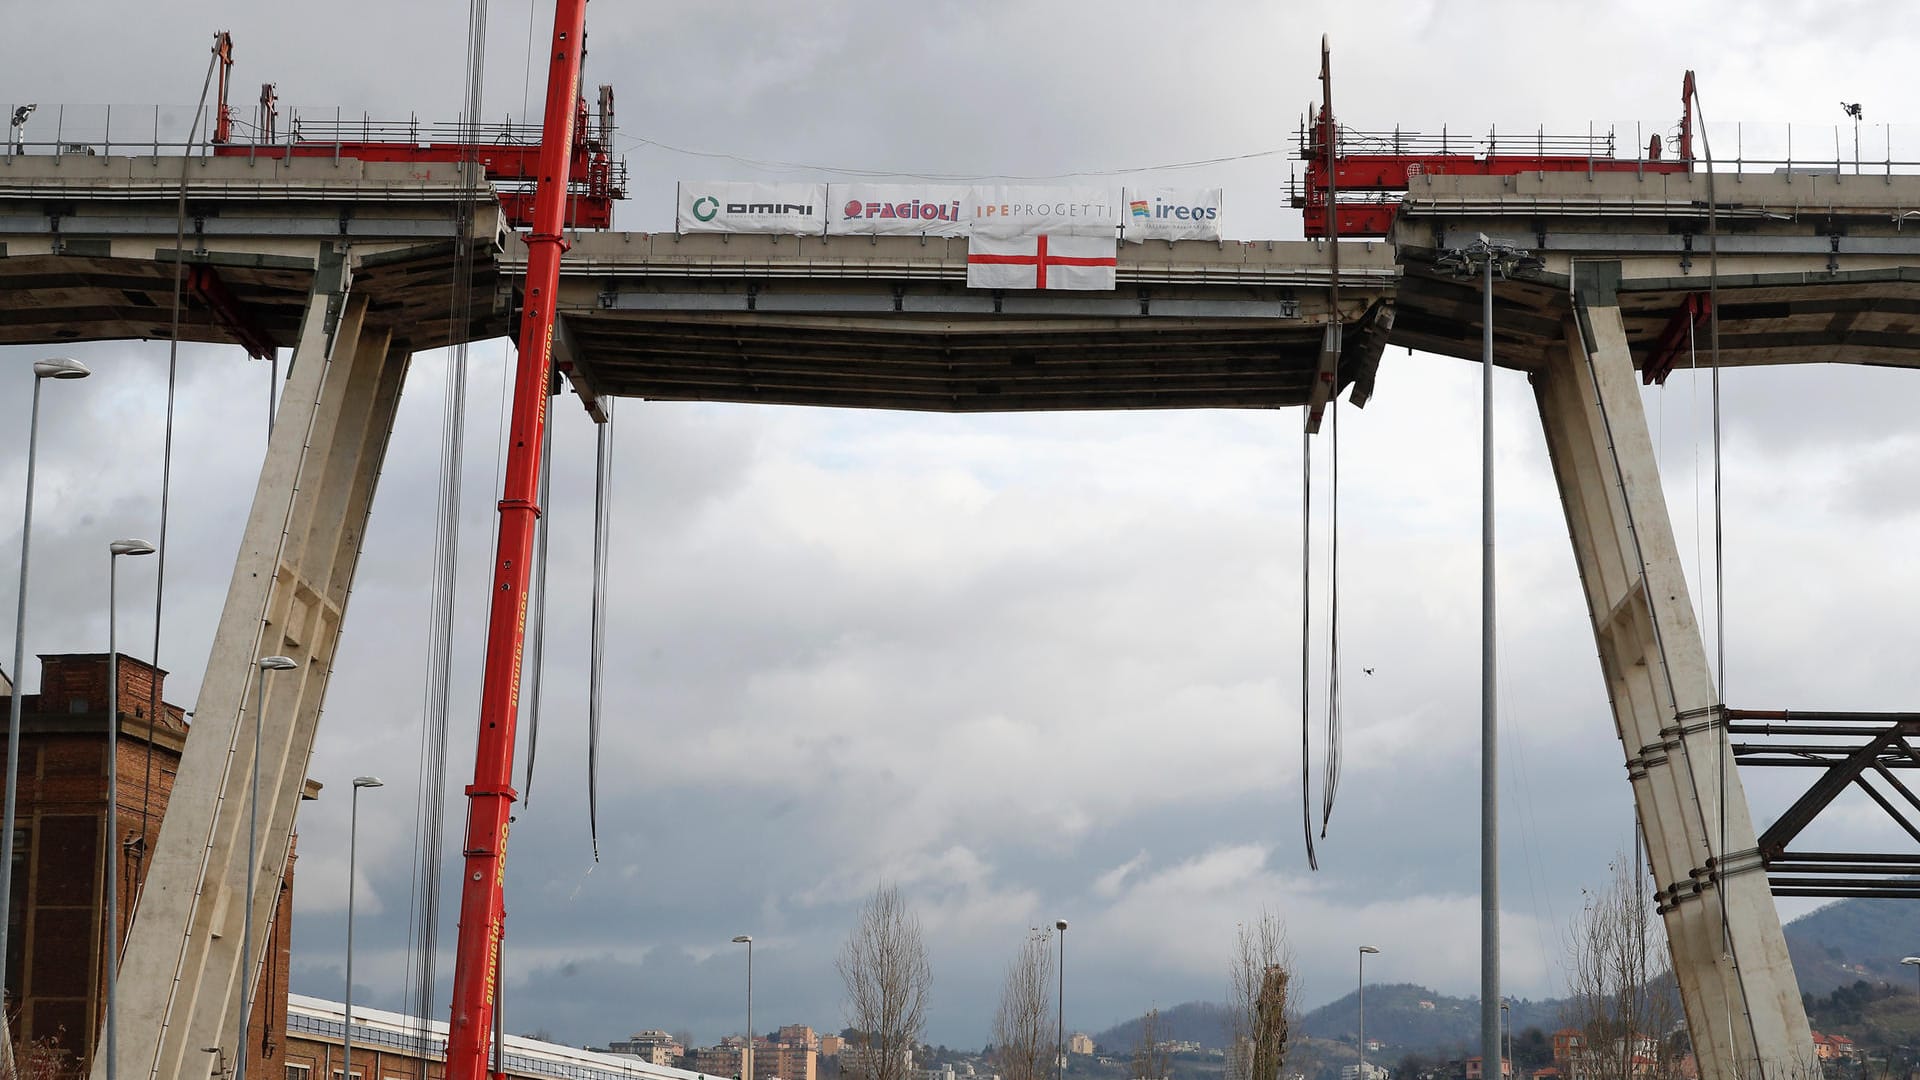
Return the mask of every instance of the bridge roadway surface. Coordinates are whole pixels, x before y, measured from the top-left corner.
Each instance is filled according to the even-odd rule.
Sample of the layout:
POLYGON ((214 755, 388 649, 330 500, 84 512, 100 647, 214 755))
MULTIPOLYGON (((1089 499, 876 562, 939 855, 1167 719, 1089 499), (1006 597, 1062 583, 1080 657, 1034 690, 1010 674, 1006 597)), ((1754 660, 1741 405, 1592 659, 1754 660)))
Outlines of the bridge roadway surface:
MULTIPOLYGON (((1479 284, 1440 271, 1438 256, 1485 233, 1535 249, 1543 263, 1495 289, 1497 362, 1530 372, 1638 808, 1672 958, 1704 1076, 1792 1075, 1811 1040, 1755 837, 1737 776, 1727 778, 1723 822, 1707 822, 1696 793, 1721 781, 1706 766, 1727 754, 1726 731, 1669 521, 1634 369, 1675 363, 1715 245, 1723 364, 1834 362, 1920 366, 1920 233, 1903 227, 1920 209, 1920 176, 1630 174, 1417 178, 1390 242, 1343 242, 1337 307, 1327 245, 1300 241, 1123 245, 1116 289, 1106 293, 967 290, 961 240, 580 234, 565 264, 555 354, 575 393, 597 414, 603 395, 952 411, 1317 405, 1337 382, 1357 405, 1369 397, 1388 345, 1477 358, 1482 334, 1479 284)), ((176 254, 185 251, 194 288, 180 325, 183 338, 294 349, 278 425, 270 442, 197 705, 199 709, 122 964, 121 1062, 128 1076, 208 1076, 242 980, 237 921, 248 902, 264 926, 271 886, 245 897, 248 862, 278 882, 399 387, 413 351, 512 333, 523 254, 494 208, 442 171, 342 162, 68 157, 0 158, 0 345, 168 336, 176 254), (261 728, 267 841, 250 861, 234 814, 254 759, 240 735, 259 655, 294 655, 302 666, 271 682, 261 728), (189 185, 186 238, 176 243, 175 198, 182 169, 189 185), (452 258, 462 238, 475 250, 464 271, 452 258)))
MULTIPOLYGON (((1113 293, 967 290, 964 239, 579 233, 565 263, 556 356, 591 408, 598 395, 973 412, 1103 408, 1272 407, 1305 403, 1320 359, 1331 277, 1325 244, 1303 241, 1123 243, 1113 293)), ((1501 365, 1536 369, 1562 337, 1573 261, 1620 261, 1619 303, 1638 366, 1690 294, 1706 290, 1708 250, 1705 176, 1544 174, 1505 178, 1419 177, 1393 242, 1342 242, 1340 384, 1365 403, 1386 344, 1477 359, 1480 348, 1478 284, 1435 271, 1433 256, 1484 233, 1529 247, 1547 263, 1497 287, 1496 354, 1501 365)), ((182 308, 182 339, 237 343, 236 320, 282 348, 293 346, 321 245, 350 252, 354 291, 369 297, 369 316, 415 350, 513 333, 525 253, 490 204, 475 205, 470 317, 454 318, 453 224, 463 191, 449 170, 307 159, 287 163, 213 157, 188 163, 188 262, 212 268, 231 300, 229 319, 191 289, 182 308)), ((1720 177, 1721 347, 1726 365, 1836 361, 1919 366, 1920 177, 1801 175, 1720 177)), ((182 158, 0 157, 0 345, 165 337, 170 329, 176 201, 182 158)))

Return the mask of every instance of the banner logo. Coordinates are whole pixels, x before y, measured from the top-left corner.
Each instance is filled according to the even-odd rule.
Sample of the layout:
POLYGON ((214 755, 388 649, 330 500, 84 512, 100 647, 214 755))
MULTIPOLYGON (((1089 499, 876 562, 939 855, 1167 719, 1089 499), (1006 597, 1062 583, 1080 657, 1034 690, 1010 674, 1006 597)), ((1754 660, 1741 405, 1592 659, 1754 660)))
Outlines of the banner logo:
POLYGON ((720 205, 719 201, 711 196, 700 196, 694 200, 692 208, 693 215, 702 222, 712 221, 718 213, 720 205))
POLYGON ((960 220, 960 202, 956 200, 945 202, 925 202, 916 198, 901 202, 849 200, 842 209, 847 220, 861 220, 865 219, 956 222, 960 220))

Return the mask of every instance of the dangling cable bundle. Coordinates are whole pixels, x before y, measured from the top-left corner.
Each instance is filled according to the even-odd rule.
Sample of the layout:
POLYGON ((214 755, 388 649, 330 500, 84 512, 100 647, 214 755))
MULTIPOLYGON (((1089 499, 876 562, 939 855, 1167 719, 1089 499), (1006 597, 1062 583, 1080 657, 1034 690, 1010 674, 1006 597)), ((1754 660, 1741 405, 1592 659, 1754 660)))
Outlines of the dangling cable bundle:
POLYGON ((1324 769, 1321 835, 1325 839, 1339 783, 1342 764, 1342 728, 1340 686, 1339 549, 1339 465, 1338 400, 1336 395, 1328 403, 1328 420, 1331 445, 1330 480, 1330 553, 1329 648, 1325 735, 1326 745, 1324 769))
POLYGON ((1311 789, 1310 741, 1311 727, 1310 687, 1311 567, 1311 433, 1303 431, 1302 508, 1302 566, 1301 693, 1302 805, 1305 845, 1310 869, 1317 871, 1318 867, 1314 843, 1310 793, 1311 789))
POLYGON ((525 777, 522 788, 522 806, 530 808, 531 790, 538 739, 544 657, 544 634, 547 606, 547 577, 551 507, 551 479, 553 423, 543 426, 541 470, 539 484, 540 515, 537 524, 534 575, 534 591, 529 666, 529 685, 525 700, 528 711, 528 745, 525 777))
POLYGON ((589 824, 594 863, 599 861, 597 834, 597 791, 598 751, 603 683, 606 605, 606 571, 612 503, 611 499, 613 410, 610 398, 605 403, 607 422, 598 426, 597 441, 589 692, 588 775, 589 824))
POLYGON ((415 876, 410 915, 407 995, 422 1038, 436 999, 437 938, 443 861, 447 739, 465 429, 469 331, 473 316, 473 207, 480 194, 476 129, 484 82, 487 0, 470 0, 461 138, 464 145, 459 174, 470 197, 461 199, 454 214, 455 268, 448 309, 448 339, 458 343, 449 351, 443 421, 432 594, 429 621, 429 652, 424 690, 414 859, 415 876))

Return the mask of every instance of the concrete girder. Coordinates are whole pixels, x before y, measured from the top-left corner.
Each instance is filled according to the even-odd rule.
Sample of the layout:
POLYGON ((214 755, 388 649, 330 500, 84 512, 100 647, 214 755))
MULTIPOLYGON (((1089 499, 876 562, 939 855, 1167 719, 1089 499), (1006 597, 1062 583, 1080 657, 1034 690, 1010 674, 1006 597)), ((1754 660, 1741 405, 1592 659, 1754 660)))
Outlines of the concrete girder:
POLYGON ((1757 844, 1742 785, 1734 769, 1702 635, 1695 620, 1665 501, 1620 311, 1609 295, 1601 302, 1583 299, 1566 328, 1565 347, 1532 377, 1619 737, 1622 743, 1671 954, 1702 1076, 1713 1080, 1813 1075, 1811 1035, 1765 875, 1753 855, 1757 844))
MULTIPOLYGON (((122 967, 118 1056, 124 1076, 209 1077, 219 1062, 234 1059, 244 904, 253 904, 256 956, 246 978, 259 980, 275 897, 289 857, 293 826, 352 578, 409 355, 386 326, 367 323, 368 298, 352 294, 346 256, 323 248, 212 650, 196 717, 133 923, 122 967), (301 667, 269 677, 261 737, 259 837, 255 895, 245 896, 258 656, 291 655, 301 667)), ((95 1054, 93 1077, 104 1078, 104 1055, 95 1054)))

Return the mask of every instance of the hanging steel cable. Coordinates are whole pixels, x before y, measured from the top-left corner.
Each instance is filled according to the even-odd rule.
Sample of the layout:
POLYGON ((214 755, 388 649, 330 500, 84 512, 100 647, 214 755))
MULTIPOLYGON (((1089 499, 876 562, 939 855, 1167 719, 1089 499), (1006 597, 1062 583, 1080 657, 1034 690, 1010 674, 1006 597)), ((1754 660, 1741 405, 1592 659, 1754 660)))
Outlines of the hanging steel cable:
POLYGON ((597 428, 595 505, 589 686, 588 777, 589 828, 594 863, 600 861, 597 834, 597 795, 598 749, 603 697, 603 663, 605 639, 607 561, 612 510, 613 402, 610 398, 604 403, 606 420, 597 428))
MULTIPOLYGON (((1693 106, 1698 117, 1703 151, 1707 164, 1709 269, 1708 300, 1712 430, 1713 506, 1715 561, 1715 637, 1716 651, 1714 684, 1721 719, 1724 723, 1726 695, 1725 681, 1724 530, 1719 331, 1720 325, 1717 291, 1718 217, 1710 139, 1696 84, 1692 83, 1693 106)), ((1723 738, 1720 742, 1720 759, 1717 771, 1719 853, 1725 858, 1728 828, 1726 798, 1730 757, 1723 738)), ((1729 956, 1733 955, 1726 889, 1718 889, 1724 949, 1729 956)))
POLYGON ((544 634, 548 603, 547 580, 551 506, 551 476, 553 424, 543 426, 539 491, 540 517, 537 523, 528 671, 529 684, 523 700, 528 714, 528 743, 526 769, 521 792, 522 807, 530 807, 531 791, 538 741, 544 659, 544 634))
POLYGON ((1302 531, 1301 652, 1301 754, 1302 784, 1301 789, 1303 824, 1306 851, 1310 869, 1318 870, 1314 841, 1311 807, 1311 767, 1310 740, 1312 724, 1310 697, 1311 669, 1310 661, 1311 625, 1311 433, 1303 430, 1302 457, 1302 531))
MULTIPOLYGON (((183 156, 176 210, 176 234, 168 356, 168 372, 160 503, 160 519, 156 549, 156 584, 151 663, 158 668, 162 638, 170 508, 171 472, 177 392, 177 364, 183 291, 187 189, 193 155, 190 151, 183 156)), ((145 838, 149 830, 156 726, 163 707, 160 694, 161 680, 151 679, 141 810, 141 840, 136 858, 143 862, 148 853, 145 838)), ((220 34, 215 37, 216 42, 186 141, 190 148, 195 139, 219 57, 220 34)), ((138 902, 137 886, 129 891, 129 911, 138 902)), ((136 873, 136 882, 145 883, 145 873, 136 873)))
POLYGON ((474 147, 484 79, 487 0, 470 0, 461 138, 466 147, 457 169, 469 196, 458 201, 455 216, 455 268, 448 312, 448 338, 459 343, 449 351, 443 412, 441 458, 427 664, 422 720, 407 988, 411 1015, 418 1018, 422 1035, 434 1005, 441 881, 443 864, 447 721, 449 708, 465 429, 468 362, 467 327, 472 324, 472 269, 475 257, 473 209, 485 185, 474 147))
POLYGON ((1328 401, 1328 420, 1331 456, 1330 467, 1330 507, 1328 645, 1328 668, 1326 694, 1325 751, 1323 775, 1321 838, 1325 838, 1333 809, 1341 773, 1343 748, 1340 686, 1339 543, 1339 471, 1338 394, 1328 401))

